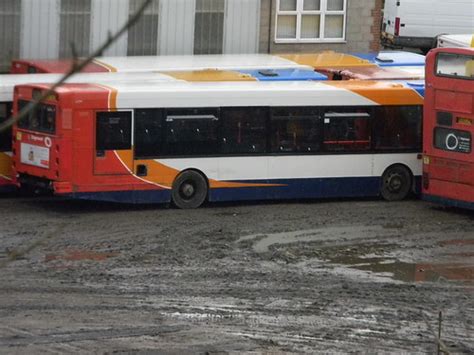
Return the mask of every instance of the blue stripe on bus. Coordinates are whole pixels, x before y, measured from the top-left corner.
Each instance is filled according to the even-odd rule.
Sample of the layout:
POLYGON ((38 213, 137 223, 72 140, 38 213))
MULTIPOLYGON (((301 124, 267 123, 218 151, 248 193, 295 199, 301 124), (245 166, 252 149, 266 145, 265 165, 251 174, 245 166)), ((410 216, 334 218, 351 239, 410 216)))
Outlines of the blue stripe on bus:
POLYGON ((386 52, 374 53, 351 53, 351 55, 355 56, 362 59, 367 60, 372 63, 376 64, 381 67, 400 66, 425 66, 425 56, 415 53, 399 51, 384 51, 386 52), (377 57, 383 59, 387 59, 387 61, 382 60, 378 60, 377 57))
POLYGON ((10 184, 12 185, 6 185, 0 186, 0 193, 9 193, 17 191, 17 189, 16 185, 10 184))
POLYGON ((129 191, 119 191, 97 192, 84 192, 65 194, 61 194, 61 196, 76 199, 96 201, 101 201, 123 203, 141 204, 162 203, 170 202, 171 198, 171 194, 170 190, 157 190, 137 191, 131 190, 129 191))
POLYGON ((304 81, 308 80, 321 81, 327 80, 327 76, 325 75, 310 69, 272 69, 270 70, 267 69, 263 70, 240 70, 237 72, 250 75, 255 78, 259 81, 304 81))
POLYGON ((474 210, 474 202, 472 202, 457 200, 426 194, 422 194, 422 199, 426 201, 431 202, 442 205, 447 206, 459 208, 466 209, 474 210))
MULTIPOLYGON (((380 177, 347 177, 345 178, 324 178, 290 179, 263 180, 251 181, 234 181, 232 182, 270 184, 281 184, 282 186, 226 188, 214 188, 209 191, 209 201, 232 201, 282 199, 323 198, 348 197, 360 197, 375 196, 379 195, 381 183, 380 177)), ((126 203, 146 204, 147 203, 165 203, 170 202, 171 196, 171 190, 148 190, 146 191, 123 191, 79 193, 66 194, 61 196, 77 199, 126 203)))

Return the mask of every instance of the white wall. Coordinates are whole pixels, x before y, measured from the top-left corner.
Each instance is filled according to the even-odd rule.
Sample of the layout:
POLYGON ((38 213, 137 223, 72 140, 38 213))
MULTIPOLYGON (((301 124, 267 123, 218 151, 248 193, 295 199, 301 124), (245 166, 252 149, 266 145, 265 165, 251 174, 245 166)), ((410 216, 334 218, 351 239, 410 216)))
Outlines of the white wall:
MULTIPOLYGON (((22 11, 21 20, 22 24, 20 57, 25 58, 53 59, 58 57, 59 50, 60 8, 60 0, 22 0, 22 11)), ((158 55, 192 54, 194 43, 194 22, 195 0, 160 0, 160 11, 158 43, 158 55)), ((224 53, 258 53, 260 10, 260 0, 227 0, 224 25, 224 38, 223 49, 224 53)), ((91 36, 90 40, 91 50, 94 50, 107 39, 108 32, 115 32, 128 20, 129 0, 92 0, 91 36)), ((125 34, 103 54, 110 56, 122 56, 127 54, 127 35, 125 34)))
MULTIPOLYGON (((92 0, 91 41, 91 49, 94 50, 104 43, 108 36, 108 32, 114 33, 120 29, 125 24, 128 19, 129 9, 129 0, 92 0)), ((127 34, 125 34, 114 43, 104 54, 107 56, 125 56, 127 53, 127 34)))
POLYGON ((60 5, 59 0, 22 0, 21 29, 21 36, 20 57, 27 59, 31 58, 46 59, 53 59, 58 57, 59 49, 59 15, 60 5))
POLYGON ((224 23, 224 53, 234 54, 243 53, 258 53, 259 33, 260 11, 260 0, 227 0, 226 9, 226 15, 224 23))
POLYGON ((194 22, 195 0, 160 0, 160 19, 159 42, 158 46, 160 55, 174 55, 193 54, 194 36, 194 22))

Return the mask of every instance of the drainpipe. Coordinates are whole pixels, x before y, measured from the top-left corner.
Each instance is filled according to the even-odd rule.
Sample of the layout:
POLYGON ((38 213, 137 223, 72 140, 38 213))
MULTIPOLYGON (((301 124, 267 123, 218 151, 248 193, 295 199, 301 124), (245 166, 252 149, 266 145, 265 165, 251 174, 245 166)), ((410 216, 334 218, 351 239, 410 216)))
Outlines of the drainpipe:
POLYGON ((273 0, 270 0, 270 5, 269 18, 269 22, 268 41, 268 46, 267 50, 268 54, 270 54, 271 48, 271 40, 272 34, 271 36, 272 31, 272 27, 273 11, 273 0))

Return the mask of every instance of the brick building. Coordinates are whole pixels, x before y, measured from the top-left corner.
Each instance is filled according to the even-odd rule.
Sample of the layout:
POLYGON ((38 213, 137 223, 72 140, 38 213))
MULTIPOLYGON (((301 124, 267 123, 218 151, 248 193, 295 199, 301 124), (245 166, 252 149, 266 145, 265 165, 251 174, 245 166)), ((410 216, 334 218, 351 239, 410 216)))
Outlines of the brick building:
MULTIPOLYGON (((104 55, 160 55, 183 54, 307 52, 327 49, 363 52, 374 51, 378 49, 382 0, 154 0, 137 25, 115 43, 104 55)), ((71 42, 75 43, 76 52, 83 56, 99 46, 109 33, 118 29, 140 5, 145 0, 0 0, 0 71, 7 71, 11 58, 60 58, 71 56, 71 42)))

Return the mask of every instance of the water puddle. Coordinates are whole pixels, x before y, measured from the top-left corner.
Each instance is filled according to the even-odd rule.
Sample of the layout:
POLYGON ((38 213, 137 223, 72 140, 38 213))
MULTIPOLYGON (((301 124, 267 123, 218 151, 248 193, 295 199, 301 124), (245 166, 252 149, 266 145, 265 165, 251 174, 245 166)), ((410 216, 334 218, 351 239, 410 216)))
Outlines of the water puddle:
POLYGON ((387 276, 393 279, 405 282, 436 282, 459 281, 471 283, 474 282, 474 262, 470 263, 442 263, 438 264, 422 263, 412 263, 402 262, 395 259, 389 259, 381 257, 366 258, 357 256, 341 256, 337 257, 330 257, 329 262, 342 265, 359 270, 366 271, 379 275, 387 276))
POLYGON ((81 261, 85 260, 98 261, 103 261, 109 258, 119 255, 119 252, 98 252, 83 250, 69 250, 61 254, 47 254, 45 257, 45 261, 48 262, 57 260, 72 261, 81 261))

